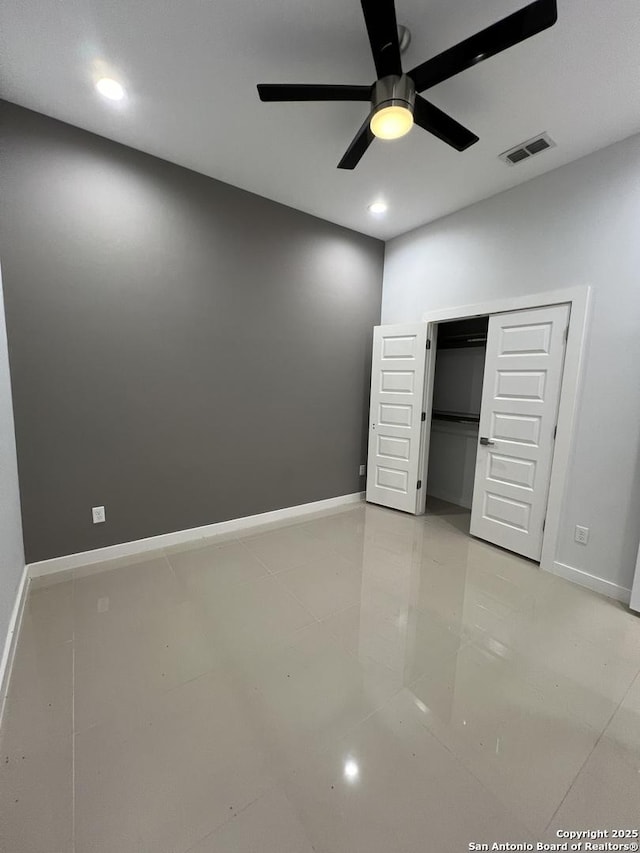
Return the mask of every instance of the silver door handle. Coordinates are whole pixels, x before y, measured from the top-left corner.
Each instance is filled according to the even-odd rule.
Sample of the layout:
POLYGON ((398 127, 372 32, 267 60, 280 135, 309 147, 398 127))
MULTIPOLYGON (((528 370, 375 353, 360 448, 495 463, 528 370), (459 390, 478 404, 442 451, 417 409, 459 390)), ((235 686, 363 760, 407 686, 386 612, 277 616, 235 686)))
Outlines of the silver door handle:
POLYGON ((495 442, 490 440, 486 437, 480 437, 479 441, 481 445, 487 446, 491 446, 495 445, 495 442))

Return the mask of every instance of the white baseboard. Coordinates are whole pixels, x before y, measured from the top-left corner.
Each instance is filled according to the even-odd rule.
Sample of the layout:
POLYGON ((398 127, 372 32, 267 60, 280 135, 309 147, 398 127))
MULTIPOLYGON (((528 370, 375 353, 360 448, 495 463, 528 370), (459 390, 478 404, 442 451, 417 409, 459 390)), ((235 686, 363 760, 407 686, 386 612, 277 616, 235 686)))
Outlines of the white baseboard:
POLYGON ((608 580, 600 578, 582 570, 577 569, 561 562, 554 561, 548 571, 565 579, 611 598, 622 602, 626 604, 630 603, 631 590, 608 580))
POLYGON ((11 615, 0 662, 0 722, 2 718, 3 708, 14 659, 16 646, 27 596, 28 586, 28 573, 26 565, 23 570, 16 594, 14 605, 11 615))
POLYGON ((36 578, 71 569, 160 549, 181 544, 247 530, 268 524, 286 521, 360 502, 364 499, 364 491, 323 500, 216 523, 195 528, 163 534, 147 538, 54 558, 32 563, 27 566, 29 578, 36 578))

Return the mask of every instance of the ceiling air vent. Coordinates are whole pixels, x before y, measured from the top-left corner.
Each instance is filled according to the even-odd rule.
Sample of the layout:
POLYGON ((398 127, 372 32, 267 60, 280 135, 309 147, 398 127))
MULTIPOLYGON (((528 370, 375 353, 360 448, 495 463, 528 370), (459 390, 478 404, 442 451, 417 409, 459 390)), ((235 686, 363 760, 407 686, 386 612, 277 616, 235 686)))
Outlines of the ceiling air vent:
POLYGON ((543 133, 506 151, 499 155, 499 158, 508 165, 512 166, 546 150, 555 146, 556 144, 547 133, 543 133))

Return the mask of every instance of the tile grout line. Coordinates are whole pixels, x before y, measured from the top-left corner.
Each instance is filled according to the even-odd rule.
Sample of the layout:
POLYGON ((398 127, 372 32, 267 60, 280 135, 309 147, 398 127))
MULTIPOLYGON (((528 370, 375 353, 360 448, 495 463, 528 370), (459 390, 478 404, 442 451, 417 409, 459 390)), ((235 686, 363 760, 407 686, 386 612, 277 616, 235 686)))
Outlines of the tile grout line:
MULTIPOLYGON (((238 541, 250 555, 260 563, 271 576, 275 576, 304 567, 311 561, 307 560, 284 569, 276 571, 272 569, 247 545, 243 539, 239 539, 238 541)), ((331 552, 337 556, 340 556, 330 546, 326 546, 331 552)), ((318 544, 324 544, 320 540, 318 544)))
MULTIPOLYGON (((464 758, 462 755, 458 754, 457 750, 446 742, 429 726, 425 724, 421 724, 427 733, 434 738, 439 745, 451 756, 454 762, 474 779, 480 786, 487 793, 508 812, 509 806, 500 795, 493 791, 486 781, 479 776, 464 758)), ((534 838, 536 834, 524 820, 518 816, 517 819, 523 828, 534 838)), ((409 686, 405 689, 407 689, 412 692, 409 686)))
POLYGON ((168 566, 171 574, 178 584, 179 580, 175 572, 175 570, 166 552, 163 549, 162 555, 168 566))
POLYGON ((546 826, 544 831, 547 832, 552 823, 578 779, 587 763, 600 743, 615 716, 621 707, 634 685, 640 674, 640 669, 632 679, 627 689, 616 707, 603 727, 592 748, 581 765, 567 789, 565 793, 546 826))
POLYGON ((261 558, 256 555, 246 543, 243 538, 238 538, 237 542, 245 551, 263 567, 269 576, 274 576, 275 573, 271 571, 261 558))
MULTIPOLYGON (((277 576, 281 572, 273 572, 259 556, 254 553, 244 541, 243 539, 239 539, 238 542, 266 571, 269 577, 273 578, 278 584, 280 588, 294 599, 313 619, 316 623, 320 623, 321 621, 299 598, 280 581, 279 581, 277 576)), ((300 565, 292 568, 298 568, 305 564, 300 565)))
MULTIPOLYGON (((283 582, 279 580, 279 576, 293 570, 304 567, 308 563, 303 563, 278 572, 272 571, 260 557, 253 552, 245 542, 243 538, 238 538, 238 543, 242 545, 247 552, 263 566, 270 576, 278 581, 280 587, 295 600, 307 612, 312 616, 316 624, 322 625, 324 621, 337 613, 342 613, 356 605, 350 604, 333 613, 321 618, 316 616, 283 582)), ((386 702, 394 698, 404 685, 402 685, 389 699, 385 700, 381 706, 372 710, 361 722, 362 722, 386 704, 386 702)), ((395 673, 393 669, 385 664, 380 663, 367 656, 369 660, 381 666, 390 673, 395 673)), ((325 627, 325 629, 332 640, 339 644, 339 639, 330 629, 325 627)), ((358 657, 348 650, 343 650, 348 658, 358 661, 358 657)), ((339 557, 344 558, 328 545, 326 547, 339 557)), ((298 631, 305 631, 305 626, 298 631)))
POLYGON ((274 783, 249 802, 248 802, 234 814, 229 817, 204 836, 197 840, 194 845, 190 846, 184 853, 190 853, 204 841, 215 836, 221 830, 241 815, 250 807, 256 803, 275 788, 278 783, 274 783))
POLYGON ((244 550, 266 570, 267 576, 274 577, 277 573, 271 570, 264 560, 257 555, 245 542, 244 538, 239 538, 237 541, 244 550))
MULTIPOLYGON (((233 539, 233 544, 238 544, 254 559, 265 569, 266 573, 265 577, 269 577, 273 579, 277 582, 280 589, 296 601, 296 602, 317 624, 321 621, 304 603, 281 582, 276 580, 278 573, 274 572, 265 564, 263 560, 254 553, 246 544, 242 538, 233 539)), ((170 568, 173 575, 177 578, 173 567, 167 554, 165 552, 164 556, 170 568)), ((260 580, 260 578, 246 580, 241 583, 251 583, 256 580, 260 580)), ((302 630, 307 626, 303 626, 302 630)))
POLYGON ((283 582, 279 580, 276 574, 272 574, 271 576, 276 582, 281 590, 288 595, 294 600, 304 609, 304 611, 310 615, 316 624, 320 624, 321 621, 310 608, 301 601, 291 590, 287 588, 283 582))

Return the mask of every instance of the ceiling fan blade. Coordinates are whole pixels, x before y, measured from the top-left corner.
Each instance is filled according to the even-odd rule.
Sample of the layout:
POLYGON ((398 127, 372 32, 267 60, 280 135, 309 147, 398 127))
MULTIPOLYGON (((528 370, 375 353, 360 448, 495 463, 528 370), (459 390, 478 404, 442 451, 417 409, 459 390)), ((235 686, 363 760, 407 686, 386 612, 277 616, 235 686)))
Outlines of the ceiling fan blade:
POLYGON ((469 147, 479 140, 479 137, 435 106, 418 95, 415 100, 414 111, 414 123, 457 150, 462 151, 469 147))
POLYGON ((408 72, 415 84, 416 91, 421 92, 453 76, 470 67, 519 43, 555 24, 557 17, 557 7, 556 0, 536 0, 534 2, 425 62, 408 72))
POLYGON ((378 79, 389 75, 402 75, 402 70, 394 0, 361 0, 367 30, 377 74, 378 79))
POLYGON ((375 137, 370 129, 370 121, 371 117, 369 114, 357 133, 343 157, 338 165, 338 169, 352 170, 355 168, 375 137))
POLYGON ((300 101, 371 101, 372 86, 367 85, 280 84, 279 84, 257 84, 260 101, 271 102, 300 101))

